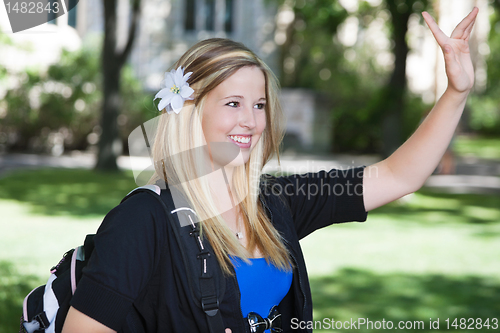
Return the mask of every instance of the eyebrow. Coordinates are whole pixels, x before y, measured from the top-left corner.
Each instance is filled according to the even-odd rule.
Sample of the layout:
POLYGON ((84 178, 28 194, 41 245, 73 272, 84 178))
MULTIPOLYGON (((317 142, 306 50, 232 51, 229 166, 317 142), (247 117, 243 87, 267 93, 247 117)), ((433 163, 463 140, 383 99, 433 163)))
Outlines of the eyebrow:
MULTIPOLYGON (((233 95, 229 96, 222 98, 223 100, 228 99, 235 98, 240 99, 244 99, 244 97, 239 95, 233 95)), ((266 101, 266 98, 262 97, 257 101, 266 101)))

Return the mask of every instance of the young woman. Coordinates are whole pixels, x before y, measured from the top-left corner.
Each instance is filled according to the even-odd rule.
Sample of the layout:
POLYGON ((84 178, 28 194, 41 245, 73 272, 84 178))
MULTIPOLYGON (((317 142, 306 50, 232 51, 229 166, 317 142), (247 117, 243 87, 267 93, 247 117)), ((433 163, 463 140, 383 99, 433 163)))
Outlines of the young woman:
MULTIPOLYGON (((160 116, 153 149, 156 171, 151 183, 168 185, 162 192, 180 191, 199 217, 203 239, 207 240, 225 278, 225 294, 219 305, 226 332, 263 332, 266 327, 251 327, 250 316, 256 314, 265 319, 271 310, 281 318, 281 328, 272 327, 271 332, 292 331, 292 317, 296 322, 312 320, 312 303, 305 265, 298 241, 314 231, 333 223, 365 220, 369 211, 419 189, 438 164, 455 130, 474 80, 468 42, 478 10, 474 9, 457 27, 448 38, 426 12, 422 15, 443 50, 449 87, 416 132, 390 157, 374 165, 341 172, 337 170, 283 177, 262 176, 262 168, 277 151, 284 131, 276 80, 269 68, 253 53, 241 44, 225 39, 211 39, 199 42, 186 52, 166 75, 163 89, 158 93, 160 116)), ((134 196, 112 210, 106 217, 95 238, 95 249, 75 294, 63 329, 63 333, 84 332, 209 332, 203 310, 193 303, 177 243, 167 232, 159 204, 143 193, 134 196)))

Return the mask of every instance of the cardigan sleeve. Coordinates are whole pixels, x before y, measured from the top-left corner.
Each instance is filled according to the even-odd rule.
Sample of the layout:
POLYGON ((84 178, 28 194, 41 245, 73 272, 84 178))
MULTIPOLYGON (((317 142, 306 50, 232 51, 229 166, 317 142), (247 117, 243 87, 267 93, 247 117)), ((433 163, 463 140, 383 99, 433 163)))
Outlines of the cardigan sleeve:
POLYGON ((110 328, 119 332, 135 300, 146 286, 150 277, 157 266, 161 243, 165 240, 165 223, 160 223, 164 215, 154 200, 150 200, 149 195, 142 193, 138 193, 110 211, 106 216, 94 237, 94 249, 87 265, 84 269, 82 278, 71 301, 73 307, 110 328))
POLYGON ((274 178, 265 188, 274 194, 285 198, 293 217, 295 228, 300 239, 316 230, 335 223, 355 221, 361 222, 366 220, 367 216, 363 200, 363 182, 364 166, 342 170, 337 168, 329 171, 323 171, 316 173, 296 174, 288 176, 274 178))

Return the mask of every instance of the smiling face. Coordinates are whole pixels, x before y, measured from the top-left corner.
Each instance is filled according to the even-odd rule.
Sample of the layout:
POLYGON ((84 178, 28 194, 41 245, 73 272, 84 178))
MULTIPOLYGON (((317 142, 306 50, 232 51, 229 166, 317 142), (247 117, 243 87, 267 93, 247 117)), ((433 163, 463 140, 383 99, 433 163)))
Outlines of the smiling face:
MULTIPOLYGON (((264 75, 261 69, 254 67, 243 67, 229 77, 207 94, 203 114, 202 127, 207 144, 222 142, 234 144, 236 148, 240 150, 239 158, 235 159, 231 164, 232 165, 248 162, 251 150, 256 146, 266 126, 266 115, 265 110, 266 98, 266 84, 264 75)), ((223 160, 218 161, 215 154, 212 154, 214 164, 222 166, 226 164, 223 160)))

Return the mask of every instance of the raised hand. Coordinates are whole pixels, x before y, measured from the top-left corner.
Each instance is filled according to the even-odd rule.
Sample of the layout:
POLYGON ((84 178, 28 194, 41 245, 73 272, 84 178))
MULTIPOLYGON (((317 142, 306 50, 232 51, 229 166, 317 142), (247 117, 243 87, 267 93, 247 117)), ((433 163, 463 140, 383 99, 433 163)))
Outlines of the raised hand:
POLYGON ((467 92, 473 87, 474 81, 474 72, 468 43, 475 20, 479 10, 476 6, 455 28, 450 37, 446 36, 438 26, 434 19, 427 12, 423 12, 422 15, 438 43, 443 51, 445 62, 446 73, 448 78, 448 87, 458 92, 467 92))

